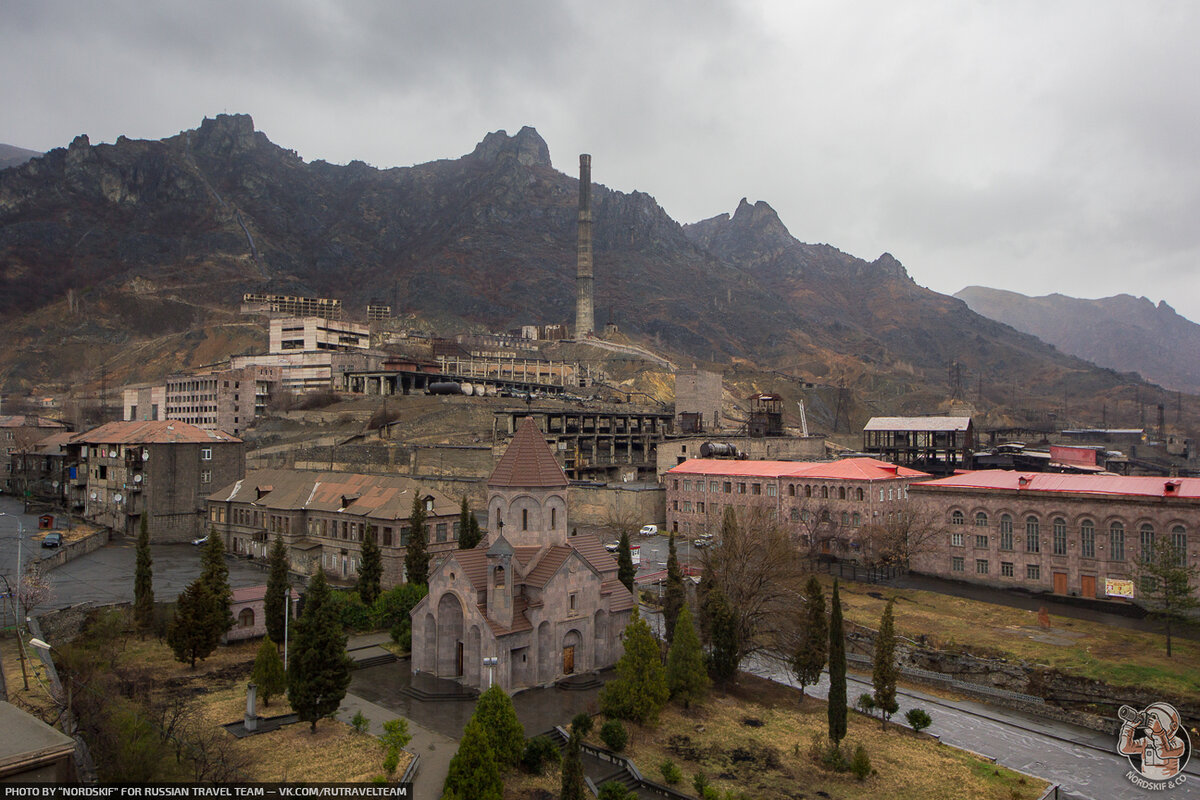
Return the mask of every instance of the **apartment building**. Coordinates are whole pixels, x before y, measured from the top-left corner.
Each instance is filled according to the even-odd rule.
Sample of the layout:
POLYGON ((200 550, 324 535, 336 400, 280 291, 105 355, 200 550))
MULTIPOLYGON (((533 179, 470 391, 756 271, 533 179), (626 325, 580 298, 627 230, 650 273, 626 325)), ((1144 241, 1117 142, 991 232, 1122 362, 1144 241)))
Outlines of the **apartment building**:
POLYGON ((265 415, 270 397, 282 387, 282 372, 279 367, 250 365, 242 367, 192 375, 177 375, 169 377, 163 386, 128 387, 123 394, 123 420, 131 421, 176 420, 208 430, 226 431, 238 436, 253 424, 256 418, 265 415))

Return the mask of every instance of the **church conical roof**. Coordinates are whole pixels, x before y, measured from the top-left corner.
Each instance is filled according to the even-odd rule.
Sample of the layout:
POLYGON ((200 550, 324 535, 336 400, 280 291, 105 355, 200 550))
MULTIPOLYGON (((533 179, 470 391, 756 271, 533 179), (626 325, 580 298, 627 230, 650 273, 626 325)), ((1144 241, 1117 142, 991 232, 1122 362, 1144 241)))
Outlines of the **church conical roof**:
POLYGON ((512 441, 506 450, 488 481, 488 487, 564 487, 570 484, 566 475, 531 417, 526 417, 519 424, 512 441))

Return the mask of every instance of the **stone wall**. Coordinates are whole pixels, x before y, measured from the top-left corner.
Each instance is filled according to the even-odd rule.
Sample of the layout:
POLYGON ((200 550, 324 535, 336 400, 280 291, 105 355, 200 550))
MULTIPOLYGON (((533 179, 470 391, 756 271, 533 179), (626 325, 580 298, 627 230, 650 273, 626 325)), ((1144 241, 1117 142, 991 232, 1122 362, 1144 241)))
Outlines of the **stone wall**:
POLYGON ((80 539, 64 544, 50 554, 36 559, 31 559, 29 563, 36 563, 44 572, 63 565, 81 556, 98 550, 108 542, 109 532, 106 528, 87 535, 80 539))
POLYGON ((607 485, 571 485, 568 490, 569 524, 573 527, 587 528, 594 526, 601 527, 625 520, 635 520, 637 527, 652 523, 665 526, 665 490, 659 486, 646 484, 611 484, 607 485))

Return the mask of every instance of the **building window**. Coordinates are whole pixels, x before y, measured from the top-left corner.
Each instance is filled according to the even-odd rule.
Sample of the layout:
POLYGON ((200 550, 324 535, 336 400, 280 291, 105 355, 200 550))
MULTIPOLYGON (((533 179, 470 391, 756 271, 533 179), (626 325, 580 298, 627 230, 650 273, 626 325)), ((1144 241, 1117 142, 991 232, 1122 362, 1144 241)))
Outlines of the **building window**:
POLYGON ((677 500, 673 500, 672 502, 673 510, 675 511, 679 511, 679 501, 677 500))
POLYGON ((790 519, 792 522, 796 522, 800 521, 800 510, 794 507, 790 511, 790 519))
POLYGON ((1125 533, 1123 524, 1118 521, 1114 521, 1110 526, 1109 536, 1110 540, 1109 560, 1116 561, 1125 561, 1125 533))
POLYGON ((961 510, 955 510, 951 513, 950 520, 950 525, 961 526, 965 524, 965 516, 961 510))
POLYGON ((1053 541, 1052 546, 1053 547, 1052 554, 1058 556, 1065 556, 1067 553, 1067 528, 1065 518, 1057 517, 1052 520, 1053 541))
POLYGON ((673 482, 673 489, 678 491, 680 487, 680 483, 678 479, 674 479, 673 482))
POLYGON ((989 563, 987 559, 976 559, 976 574, 986 575, 989 571, 989 563))
POLYGON ((1173 549, 1176 562, 1176 566, 1182 567, 1186 566, 1187 546, 1187 537, 1185 528, 1181 525, 1177 525, 1172 530, 1171 544, 1173 549))
POLYGON ((572 592, 569 596, 569 603, 570 611, 575 612, 577 609, 577 594, 572 592))
POLYGON ((1001 562, 1001 573, 1002 577, 1014 577, 1014 566, 1013 562, 1001 562))
POLYGON ((852 525, 855 527, 859 527, 861 523, 861 517, 859 512, 853 512, 852 517, 852 525))
POLYGON ((955 532, 951 534, 951 545, 958 547, 964 546, 964 534, 960 532, 955 532))
POLYGON ((410 527, 406 525, 400 528, 400 534, 399 547, 405 547, 408 545, 410 536, 410 527))
POLYGON ((980 549, 987 549, 988 545, 988 534, 977 534, 975 537, 975 548, 980 549))
POLYGON ((522 509, 522 523, 521 527, 522 531, 528 531, 528 509, 522 509))
POLYGON ((1011 516, 1007 514, 1002 514, 999 522, 1000 532, 1000 549, 1004 551, 1010 551, 1014 550, 1013 532, 1013 521, 1011 516))
POLYGON ((1095 532, 1094 523, 1089 520, 1083 520, 1080 525, 1081 549, 1081 557, 1086 558, 1095 558, 1095 532))
POLYGON ((448 527, 446 523, 437 523, 435 531, 436 531, 436 542, 445 542, 447 538, 447 533, 448 527))
POLYGON ((789 484, 788 489, 788 497, 792 497, 796 496, 795 485, 793 484, 789 484))
POLYGON ((732 482, 726 481, 723 485, 723 491, 727 494, 732 493, 732 482))
POLYGON ((774 484, 767 484, 766 490, 767 496, 772 497, 777 497, 777 486, 774 484))
POLYGON ((683 482, 683 491, 692 491, 692 483, 690 479, 685 479, 683 482))
POLYGON ((846 527, 849 523, 849 517, 848 512, 843 511, 841 514, 841 524, 846 527))
POLYGON ((963 557, 953 557, 951 568, 953 572, 964 572, 965 568, 965 562, 963 557))
POLYGON ((254 621, 255 617, 253 609, 249 608, 245 608, 238 614, 238 627, 243 629, 252 628, 254 627, 254 621))
POLYGON ((752 491, 752 495, 762 495, 762 485, 759 483, 753 483, 751 486, 752 491))
POLYGON ((701 501, 702 502, 697 502, 697 509, 696 509, 698 513, 705 513, 705 503, 701 501))
POLYGON ((804 490, 804 495, 807 499, 812 497, 812 485, 805 485, 804 490))
POLYGON ((202 448, 200 452, 200 456, 201 460, 211 460, 212 456, 212 448, 202 448))
POLYGON ((717 481, 709 481, 709 493, 717 493, 719 490, 719 485, 717 481))
POLYGON ((981 511, 976 514, 974 520, 974 525, 977 527, 986 527, 988 524, 988 517, 986 513, 981 511))
POLYGON ((879 490, 879 500, 882 501, 885 499, 885 491, 882 487, 879 490))
POLYGON ((1030 515, 1026 520, 1026 551, 1032 553, 1040 553, 1040 526, 1037 517, 1030 515))
POLYGON ((1040 564, 1028 564, 1026 570, 1026 578, 1029 580, 1040 580, 1040 564))
POLYGON ((845 487, 838 487, 838 499, 842 500, 846 500, 846 491, 845 487))
POLYGON ((1154 559, 1154 546, 1155 532, 1152 524, 1145 523, 1140 526, 1140 554, 1142 563, 1151 563, 1154 559))
POLYGON ((200 482, 206 484, 211 483, 212 477, 212 472, 209 470, 205 470, 200 472, 200 482))
POLYGON ((384 547, 392 547, 392 527, 384 527, 382 530, 382 543, 384 547))

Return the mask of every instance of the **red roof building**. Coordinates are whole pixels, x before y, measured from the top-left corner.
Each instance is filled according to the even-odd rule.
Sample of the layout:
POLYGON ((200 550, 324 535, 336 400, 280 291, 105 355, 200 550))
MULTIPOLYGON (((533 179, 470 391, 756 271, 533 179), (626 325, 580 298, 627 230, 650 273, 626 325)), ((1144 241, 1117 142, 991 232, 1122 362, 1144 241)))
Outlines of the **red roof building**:
POLYGON ((1168 541, 1188 565, 1200 567, 1200 479, 1040 473, 988 470, 962 473, 912 486, 913 502, 937 520, 942 529, 925 551, 913 557, 913 569, 944 577, 986 584, 1102 599, 1136 599, 1136 564, 1168 541))

